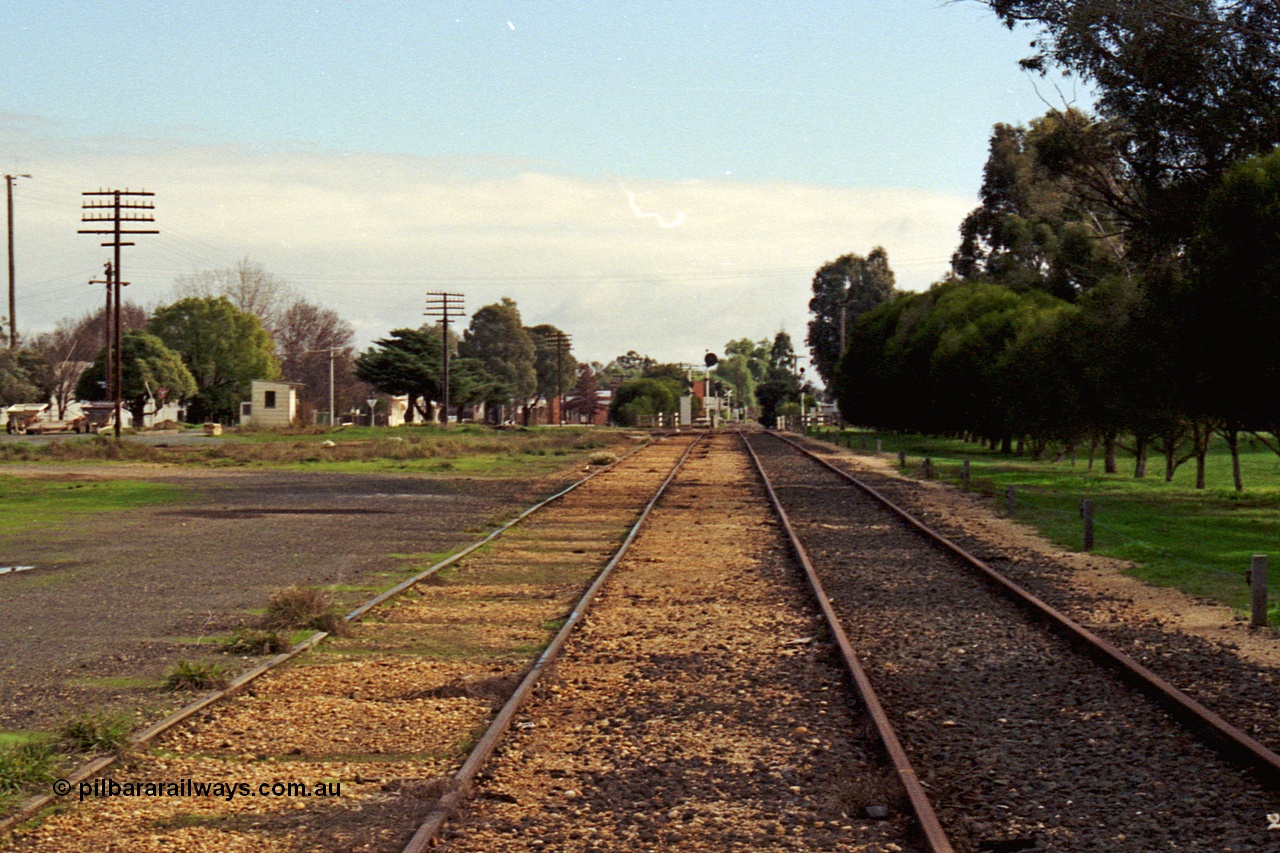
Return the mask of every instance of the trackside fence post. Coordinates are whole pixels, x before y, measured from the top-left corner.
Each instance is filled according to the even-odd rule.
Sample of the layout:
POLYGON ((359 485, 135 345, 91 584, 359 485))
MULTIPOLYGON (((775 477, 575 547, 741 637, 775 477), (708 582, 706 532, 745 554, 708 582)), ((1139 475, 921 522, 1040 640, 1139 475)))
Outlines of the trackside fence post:
POLYGON ((961 477, 963 489, 966 492, 970 491, 971 485, 971 471, 970 460, 967 459, 963 460, 961 477))
POLYGON ((1091 500, 1086 499, 1082 501, 1081 512, 1083 523, 1083 551, 1088 552, 1092 552, 1094 545, 1094 528, 1093 505, 1091 500))
POLYGON ((1268 559, 1266 555, 1254 555, 1251 561, 1250 579, 1251 591, 1251 617, 1250 626, 1255 628, 1267 626, 1267 591, 1268 559))
POLYGON ((1011 485, 1006 488, 1006 494, 1007 514, 1012 517, 1015 514, 1016 506, 1016 487, 1011 485))

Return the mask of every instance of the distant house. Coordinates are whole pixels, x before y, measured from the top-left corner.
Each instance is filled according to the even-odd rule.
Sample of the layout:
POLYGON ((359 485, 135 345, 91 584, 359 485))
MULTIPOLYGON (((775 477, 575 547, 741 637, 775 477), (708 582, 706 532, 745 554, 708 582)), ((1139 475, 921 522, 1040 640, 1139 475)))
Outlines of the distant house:
POLYGON ((279 427, 292 425, 297 414, 297 383, 261 380, 253 380, 251 384, 251 401, 241 403, 240 425, 244 426, 251 425, 257 427, 279 427))

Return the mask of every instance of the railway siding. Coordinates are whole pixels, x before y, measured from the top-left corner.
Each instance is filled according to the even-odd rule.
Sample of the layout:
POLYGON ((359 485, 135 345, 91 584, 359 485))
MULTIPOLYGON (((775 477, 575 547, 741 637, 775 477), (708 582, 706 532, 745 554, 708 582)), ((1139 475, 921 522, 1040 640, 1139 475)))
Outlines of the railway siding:
POLYGON ((372 612, 348 637, 334 638, 161 737, 149 751, 130 756, 101 782, 193 782, 245 785, 253 794, 232 796, 119 796, 78 801, 74 790, 61 811, 13 834, 13 850, 68 851, 300 851, 346 849, 399 851, 441 791, 441 778, 453 769, 588 582, 610 556, 638 512, 688 443, 682 439, 656 443, 552 504, 459 563, 372 612), (336 796, 260 796, 258 786, 290 782, 335 785, 336 796))
POLYGON ((1155 851, 1160 850, 1234 851, 1280 849, 1266 815, 1276 811, 1276 797, 1207 748, 1115 676, 1087 661, 950 559, 923 546, 919 538, 860 493, 775 439, 761 438, 756 445, 899 732, 958 850, 1002 849, 1155 851))
POLYGON ((1273 751, 1280 751, 1280 669, 1243 658, 1235 641, 1270 642, 1247 636, 1239 626, 1217 626, 1216 640, 1179 630, 1170 612, 1161 614, 1135 605, 1133 599, 1110 592, 1104 594, 1080 584, 1080 572, 1102 574, 1092 557, 1076 554, 1067 559, 1054 549, 1034 550, 1024 540, 1016 543, 994 531, 1005 520, 991 518, 990 506, 974 496, 948 495, 940 499, 940 486, 876 473, 855 457, 824 446, 810 448, 859 478, 1000 572, 1151 669, 1196 700, 1218 712, 1273 751))
POLYGON ((534 700, 527 706, 460 822, 446 830, 448 850, 497 852, 509 850, 906 850, 897 785, 868 749, 863 721, 797 568, 789 556, 765 498, 735 437, 720 434, 695 454, 662 501, 534 700), (870 821, 862 810, 868 805, 889 805, 896 817, 870 821))

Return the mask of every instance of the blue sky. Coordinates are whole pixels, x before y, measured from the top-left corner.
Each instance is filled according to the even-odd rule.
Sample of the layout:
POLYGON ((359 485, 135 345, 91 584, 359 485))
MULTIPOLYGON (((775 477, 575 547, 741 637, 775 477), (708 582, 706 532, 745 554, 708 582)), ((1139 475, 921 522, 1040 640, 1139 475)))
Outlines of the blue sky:
POLYGON ((362 344, 394 327, 418 324, 426 290, 462 290, 473 308, 506 294, 518 300, 527 324, 551 322, 574 334, 581 357, 603 360, 631 348, 665 359, 695 361, 730 338, 770 336, 781 327, 803 340, 808 283, 816 266, 841 254, 886 245, 901 286, 919 290, 944 273, 961 216, 974 203, 992 123, 1026 121, 1079 92, 1029 77, 1016 68, 1031 34, 1007 32, 976 3, 929 0, 837 3, 281 3, 0 3, 7 25, 0 33, 0 167, 34 175, 16 186, 20 329, 25 335, 98 304, 84 283, 101 269, 102 249, 77 233, 81 190, 124 186, 154 190, 159 236, 129 250, 124 263, 134 299, 156 305, 169 297, 175 276, 253 259, 316 302, 350 318, 362 344))

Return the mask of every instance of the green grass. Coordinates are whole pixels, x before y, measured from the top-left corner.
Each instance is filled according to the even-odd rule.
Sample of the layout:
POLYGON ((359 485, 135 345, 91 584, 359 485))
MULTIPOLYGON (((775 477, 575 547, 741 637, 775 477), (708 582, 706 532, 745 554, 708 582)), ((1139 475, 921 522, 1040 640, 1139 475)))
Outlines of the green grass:
POLYGON ((15 740, 0 746, 0 795, 13 795, 46 786, 55 779, 59 761, 52 739, 47 736, 15 740))
MULTIPOLYGON (((1280 542, 1280 458, 1253 439, 1242 440, 1241 461, 1245 492, 1234 492, 1230 457, 1223 444, 1215 444, 1206 464, 1207 489, 1194 489, 1194 461, 1181 465, 1172 482, 1165 483, 1163 456, 1150 456, 1146 479, 1134 479, 1132 455, 1121 454, 1118 474, 1105 474, 1100 456, 1089 469, 1086 447, 1074 460, 1032 462, 1027 458, 1003 456, 980 445, 932 437, 846 430, 837 441, 860 452, 865 437, 868 452, 873 452, 878 438, 886 455, 907 452, 907 474, 920 478, 923 458, 929 456, 940 479, 959 485, 962 460, 970 460, 973 489, 988 494, 1002 513, 1006 511, 1006 488, 1014 485, 1017 498, 1014 518, 1036 528, 1065 551, 1082 548, 1081 501, 1093 500, 1095 523, 1095 553, 1135 562, 1131 575, 1151 583, 1172 587, 1244 610, 1248 609, 1249 591, 1243 577, 1253 554, 1266 554, 1280 542)), ((1280 579, 1280 553, 1268 560, 1273 599, 1280 579)))
POLYGON ((163 683, 160 679, 138 676, 97 676, 71 679, 67 683, 73 686, 92 689, 113 690, 148 689, 159 688, 163 683))
POLYGON ((122 713, 86 712, 65 721, 58 732, 59 742, 69 751, 82 753, 119 751, 126 746, 133 723, 131 716, 122 713))
POLYGON ((208 690, 225 686, 228 680, 225 667, 219 664, 202 661, 179 660, 166 675, 164 689, 168 691, 191 690, 208 690))
POLYGON ((0 535, 64 524, 74 515, 118 511, 179 501, 186 497, 186 491, 180 487, 127 480, 87 481, 59 481, 0 475, 0 535))
POLYGON ((445 430, 434 426, 411 425, 395 428, 352 427, 343 429, 295 428, 275 430, 239 429, 211 443, 160 446, 126 439, 120 442, 100 437, 42 443, 0 442, 0 462, 67 464, 79 462, 182 465, 215 468, 260 468, 339 472, 403 471, 417 474, 474 477, 530 476, 551 473, 625 439, 625 435, 614 431, 571 427, 497 430, 482 426, 462 425, 445 430))

